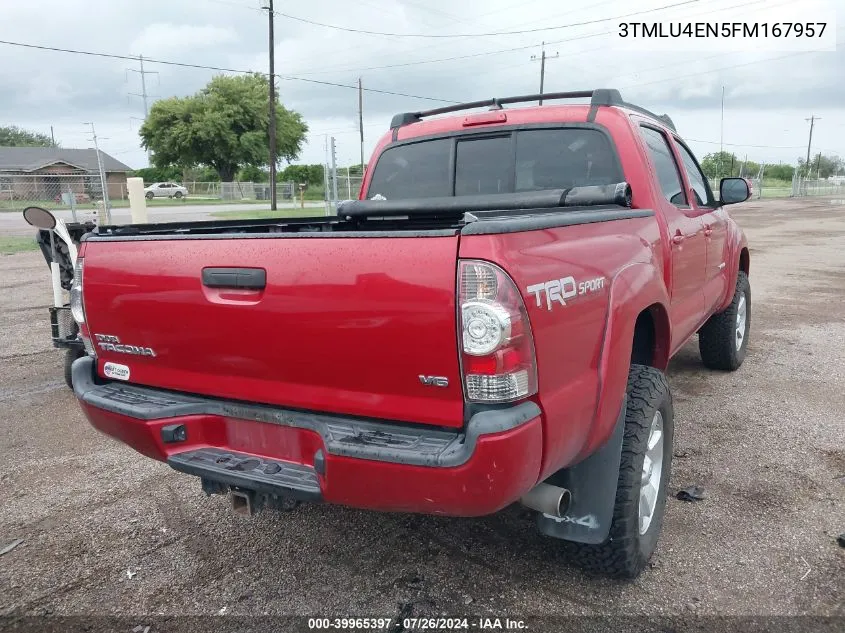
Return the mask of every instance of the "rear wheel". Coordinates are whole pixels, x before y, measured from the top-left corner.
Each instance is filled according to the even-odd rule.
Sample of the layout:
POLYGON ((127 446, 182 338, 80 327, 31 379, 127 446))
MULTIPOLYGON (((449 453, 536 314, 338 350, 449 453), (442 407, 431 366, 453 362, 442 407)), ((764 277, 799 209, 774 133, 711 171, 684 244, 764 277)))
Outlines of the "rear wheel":
POLYGON ((731 304, 723 311, 710 317, 699 332, 699 348, 703 364, 710 369, 733 371, 740 367, 746 355, 751 318, 751 297, 749 280, 745 272, 738 272, 735 292, 731 304))
POLYGON ((674 424, 671 394, 664 375, 655 368, 635 364, 630 367, 627 389, 627 405, 620 468, 613 517, 608 540, 599 545, 565 543, 574 562, 587 569, 613 576, 633 578, 641 572, 656 548, 663 521, 672 454, 674 424))
POLYGON ((154 197, 154 193, 152 192, 148 192, 145 194, 145 198, 148 200, 152 200, 154 197))

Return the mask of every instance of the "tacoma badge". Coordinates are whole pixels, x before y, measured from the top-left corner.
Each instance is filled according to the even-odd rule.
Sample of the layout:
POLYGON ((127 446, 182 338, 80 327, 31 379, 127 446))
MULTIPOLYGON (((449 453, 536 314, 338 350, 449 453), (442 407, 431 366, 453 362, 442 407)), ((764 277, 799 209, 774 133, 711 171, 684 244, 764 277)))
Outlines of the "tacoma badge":
POLYGON ((94 334, 97 344, 102 350, 141 356, 155 357, 157 355, 151 347, 143 347, 125 344, 121 344, 118 337, 112 335, 94 334))

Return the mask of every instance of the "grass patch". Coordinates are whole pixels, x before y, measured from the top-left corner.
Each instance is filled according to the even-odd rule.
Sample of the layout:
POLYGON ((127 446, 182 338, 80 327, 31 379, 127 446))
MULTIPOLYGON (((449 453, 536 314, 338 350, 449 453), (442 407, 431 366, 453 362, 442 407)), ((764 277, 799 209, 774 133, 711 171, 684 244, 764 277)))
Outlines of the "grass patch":
POLYGON ((0 254, 4 255, 37 250, 38 246, 34 238, 22 237, 16 237, 0 236, 0 254))
POLYGON ((763 187, 762 192, 762 198, 775 198, 790 197, 792 194, 792 188, 777 188, 763 187))
POLYGON ((226 211, 210 213, 214 217, 224 219, 255 219, 278 218, 303 217, 316 217, 325 215, 325 211, 324 207, 306 207, 305 209, 299 208, 278 209, 278 211, 266 210, 226 211))

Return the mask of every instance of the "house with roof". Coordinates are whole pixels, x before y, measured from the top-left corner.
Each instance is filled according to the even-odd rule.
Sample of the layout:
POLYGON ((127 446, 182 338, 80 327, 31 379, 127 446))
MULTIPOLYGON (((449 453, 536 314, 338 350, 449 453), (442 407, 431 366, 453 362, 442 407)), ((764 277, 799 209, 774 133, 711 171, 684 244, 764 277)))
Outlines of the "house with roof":
MULTIPOLYGON (((101 187, 96 149, 76 149, 56 147, 0 147, 0 200, 52 200, 71 192, 78 196, 88 196, 93 199, 101 198, 101 187)), ((106 176, 109 197, 113 199, 126 197, 126 180, 130 167, 101 150, 100 156, 106 176)))

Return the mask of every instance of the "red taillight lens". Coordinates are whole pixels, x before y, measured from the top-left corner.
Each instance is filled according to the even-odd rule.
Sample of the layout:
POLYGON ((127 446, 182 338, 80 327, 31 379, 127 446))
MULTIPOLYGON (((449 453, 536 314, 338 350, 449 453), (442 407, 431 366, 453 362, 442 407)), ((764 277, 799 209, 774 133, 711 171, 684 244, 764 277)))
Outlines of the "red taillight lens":
POLYGON ((523 301, 515 284, 501 268, 487 262, 462 259, 459 263, 458 298, 461 344, 462 369, 466 399, 476 402, 511 402, 535 394, 537 390, 536 360, 531 329, 523 301))

